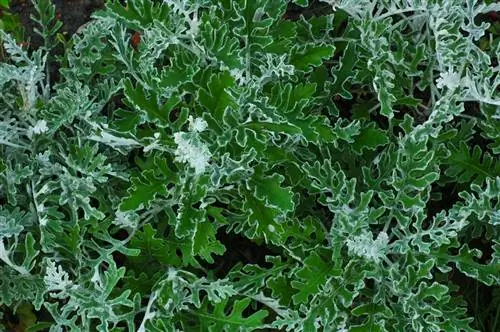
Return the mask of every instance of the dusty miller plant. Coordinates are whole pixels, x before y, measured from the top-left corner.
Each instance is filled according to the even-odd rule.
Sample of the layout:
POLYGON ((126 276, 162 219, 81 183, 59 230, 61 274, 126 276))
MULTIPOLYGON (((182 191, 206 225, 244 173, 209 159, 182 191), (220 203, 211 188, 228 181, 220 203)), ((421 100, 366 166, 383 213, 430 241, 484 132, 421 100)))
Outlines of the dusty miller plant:
POLYGON ((471 0, 344 1, 270 0, 151 0, 108 1, 104 10, 94 13, 92 21, 68 41, 63 55, 53 54, 59 23, 49 0, 37 0, 35 20, 45 43, 35 51, 20 47, 8 33, 0 32, 7 59, 0 64, 0 316, 30 307, 32 325, 58 331, 249 331, 261 329, 293 331, 467 331, 500 329, 498 291, 491 307, 482 309, 493 318, 478 323, 453 276, 458 274, 490 289, 500 284, 500 163, 500 112, 498 55, 500 47, 484 19, 486 13, 500 10, 500 6, 471 0), (228 248, 245 238, 259 259, 233 259, 228 248), (320 14, 289 18, 286 9, 291 5, 305 7, 323 6, 320 14), (59 68, 59 76, 51 77, 52 66, 59 68))

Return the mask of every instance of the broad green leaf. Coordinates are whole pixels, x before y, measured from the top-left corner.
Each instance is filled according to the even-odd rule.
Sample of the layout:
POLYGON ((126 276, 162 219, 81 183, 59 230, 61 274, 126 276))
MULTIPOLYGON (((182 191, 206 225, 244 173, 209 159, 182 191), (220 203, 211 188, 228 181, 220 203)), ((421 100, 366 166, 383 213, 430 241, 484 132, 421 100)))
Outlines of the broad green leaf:
POLYGON ((500 162, 497 160, 487 152, 483 153, 482 149, 477 145, 472 148, 471 152, 469 147, 465 142, 461 141, 458 145, 449 145, 450 156, 445 161, 446 165, 448 166, 444 173, 455 182, 464 183, 473 181, 475 183, 482 183, 485 178, 494 178, 500 175, 500 162))
POLYGON ((213 74, 207 83, 207 86, 198 91, 198 97, 200 104, 206 108, 210 112, 211 116, 215 119, 214 128, 221 128, 223 124, 223 119, 224 111, 228 108, 236 110, 238 107, 234 98, 229 90, 234 84, 234 80, 228 72, 224 72, 218 75, 213 74))
POLYGON ((132 107, 143 113, 146 121, 154 122, 160 126, 164 127, 169 124, 169 114, 180 101, 179 97, 173 96, 161 106, 157 94, 153 92, 148 93, 138 84, 136 88, 134 88, 130 80, 125 80, 124 85, 124 92, 128 100, 128 104, 132 107), (149 94, 149 98, 145 97, 149 94))
POLYGON ((159 79, 157 83, 157 86, 160 91, 165 91, 165 93, 170 95, 174 91, 178 91, 179 87, 186 83, 191 82, 194 76, 200 69, 198 66, 193 65, 193 62, 200 61, 195 55, 191 54, 182 49, 178 49, 172 56, 170 60, 171 64, 163 67, 159 75, 159 79))
POLYGON ((332 69, 332 74, 335 78, 334 84, 331 88, 334 93, 339 94, 342 98, 347 99, 352 99, 352 94, 348 91, 352 83, 348 81, 351 81, 354 76, 353 70, 358 60, 356 56, 356 48, 354 44, 349 43, 346 47, 344 51, 343 56, 340 62, 338 69, 332 69))
POLYGON ((229 304, 227 299, 212 305, 206 300, 202 303, 201 311, 197 312, 192 310, 191 315, 198 320, 200 330, 213 332, 226 331, 252 331, 264 327, 264 319, 268 316, 268 312, 265 310, 259 310, 246 317, 243 316, 243 311, 250 305, 251 299, 247 298, 240 300, 236 300, 229 304))
POLYGON ((211 255, 223 255, 226 251, 225 247, 216 237, 216 232, 217 230, 213 223, 207 221, 205 222, 198 223, 196 230, 196 233, 193 239, 193 254, 200 257, 204 260, 209 263, 214 263, 214 259, 211 255))
POLYGON ((206 218, 206 213, 205 209, 200 209, 195 207, 196 204, 201 204, 207 193, 207 184, 209 180, 207 176, 204 176, 197 181, 193 180, 189 180, 183 185, 182 192, 179 203, 179 208, 175 228, 175 233, 179 238, 194 237, 198 230, 198 224, 203 222, 206 218))
POLYGON ((109 16, 124 21, 131 28, 138 30, 144 28, 153 23, 153 20, 168 17, 170 8, 163 3, 156 3, 145 0, 136 0, 128 2, 125 7, 120 1, 114 0, 106 3, 106 6, 109 10, 99 13, 104 17, 109 16))
POLYGON ((266 176, 258 172, 252 179, 247 182, 247 186, 253 189, 254 196, 258 199, 264 201, 265 205, 272 208, 277 208, 284 213, 292 211, 295 205, 293 199, 293 192, 288 188, 282 188, 280 184, 284 181, 284 177, 278 174, 274 174, 270 176, 266 176))
POLYGON ((294 49, 290 61, 290 63, 300 70, 309 71, 311 70, 311 67, 315 67, 320 66, 325 59, 328 59, 333 56, 334 51, 336 47, 329 45, 331 46, 324 45, 320 46, 312 45, 307 45, 307 46, 299 48, 294 49))
POLYGON ((242 190, 242 192, 245 198, 243 207, 245 222, 240 225, 237 230, 239 231, 243 230, 245 235, 251 239, 258 238, 262 238, 268 242, 278 244, 283 241, 284 228, 280 221, 283 217, 282 212, 277 208, 273 208, 255 197, 253 192, 242 190))
POLYGON ((446 261, 453 262, 460 271, 466 275, 477 280, 478 280, 487 285, 491 285, 500 283, 500 263, 497 256, 491 262, 484 264, 477 262, 477 259, 483 255, 478 249, 470 249, 466 243, 459 249, 459 253, 455 255, 451 255, 446 253, 440 253, 438 256, 438 261, 441 265, 446 261))
POLYGON ((121 201, 119 209, 122 211, 137 210, 149 207, 151 203, 157 195, 167 195, 167 183, 165 183, 155 175, 155 171, 151 170, 145 170, 140 176, 131 178, 132 185, 128 191, 128 195, 121 201))
POLYGON ((202 26, 202 32, 203 40, 210 55, 214 57, 218 61, 222 63, 230 69, 241 68, 243 59, 240 58, 239 53, 239 44, 238 39, 232 37, 228 26, 219 20, 214 19, 208 15, 204 15, 202 18, 203 25, 202 26))
POLYGON ((331 262, 329 262, 316 251, 312 251, 304 261, 304 266, 296 272, 296 280, 291 282, 292 287, 298 290, 298 293, 292 296, 294 304, 306 303, 310 301, 310 297, 321 291, 323 287, 334 278, 338 278, 343 272, 339 269, 331 262))
POLYGON ((354 151, 361 154, 363 150, 376 150, 378 146, 383 146, 389 142, 388 136, 389 136, 387 132, 383 130, 375 128, 374 125, 366 128, 362 129, 359 135, 355 137, 355 141, 352 145, 354 151))

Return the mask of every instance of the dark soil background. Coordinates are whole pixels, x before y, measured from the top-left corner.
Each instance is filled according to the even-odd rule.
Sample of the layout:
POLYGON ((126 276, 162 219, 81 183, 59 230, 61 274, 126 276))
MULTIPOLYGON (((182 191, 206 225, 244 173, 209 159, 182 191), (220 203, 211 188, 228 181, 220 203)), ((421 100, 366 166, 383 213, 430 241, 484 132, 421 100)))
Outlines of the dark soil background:
MULTIPOLYGON (((104 7, 104 0, 52 0, 56 7, 56 16, 63 22, 63 26, 60 31, 70 36, 82 25, 89 21, 91 13, 104 7)), ((25 41, 29 41, 31 46, 36 47, 41 45, 42 41, 40 37, 33 32, 33 23, 29 17, 35 13, 33 5, 30 0, 12 0, 10 8, 11 12, 18 15, 23 26, 26 31, 25 41)))

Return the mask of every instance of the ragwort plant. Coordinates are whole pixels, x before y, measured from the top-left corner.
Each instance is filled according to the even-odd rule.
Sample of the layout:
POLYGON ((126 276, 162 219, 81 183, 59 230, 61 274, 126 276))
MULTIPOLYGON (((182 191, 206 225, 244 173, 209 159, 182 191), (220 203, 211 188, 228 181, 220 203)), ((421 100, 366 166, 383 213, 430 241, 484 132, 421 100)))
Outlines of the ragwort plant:
POLYGON ((338 1, 278 0, 150 0, 108 1, 104 10, 94 13, 92 21, 68 41, 63 55, 53 54, 60 23, 49 0, 33 0, 37 13, 34 18, 45 44, 33 51, 20 47, 8 33, 0 32, 8 59, 0 64, 0 311, 4 330, 13 330, 12 315, 32 330, 58 331, 494 331, 500 328, 500 255, 500 163, 500 112, 498 56, 500 45, 485 14, 500 10, 500 5, 470 0, 342 0, 338 1), (474 306, 464 280, 490 293, 474 306), (294 20, 286 15, 289 6, 302 6, 305 14, 294 20), (241 242, 250 248, 240 255, 241 242), (57 66, 59 76, 49 74, 57 66), (320 9, 309 15, 308 8, 320 9))

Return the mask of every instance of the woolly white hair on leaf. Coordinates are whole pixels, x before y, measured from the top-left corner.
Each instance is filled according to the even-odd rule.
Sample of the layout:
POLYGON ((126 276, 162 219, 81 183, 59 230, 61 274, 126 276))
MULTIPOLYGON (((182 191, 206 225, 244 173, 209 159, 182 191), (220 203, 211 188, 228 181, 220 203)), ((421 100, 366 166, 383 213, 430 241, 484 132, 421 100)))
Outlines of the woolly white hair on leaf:
MULTIPOLYGON (((176 157, 175 160, 184 163, 188 163, 190 167, 194 168, 196 176, 204 173, 209 163, 211 156, 210 152, 207 146, 202 143, 194 133, 178 132, 174 134, 174 140, 177 145, 177 148, 174 153, 176 157)), ((195 121, 192 124, 194 132, 206 129, 206 123, 195 121)))

